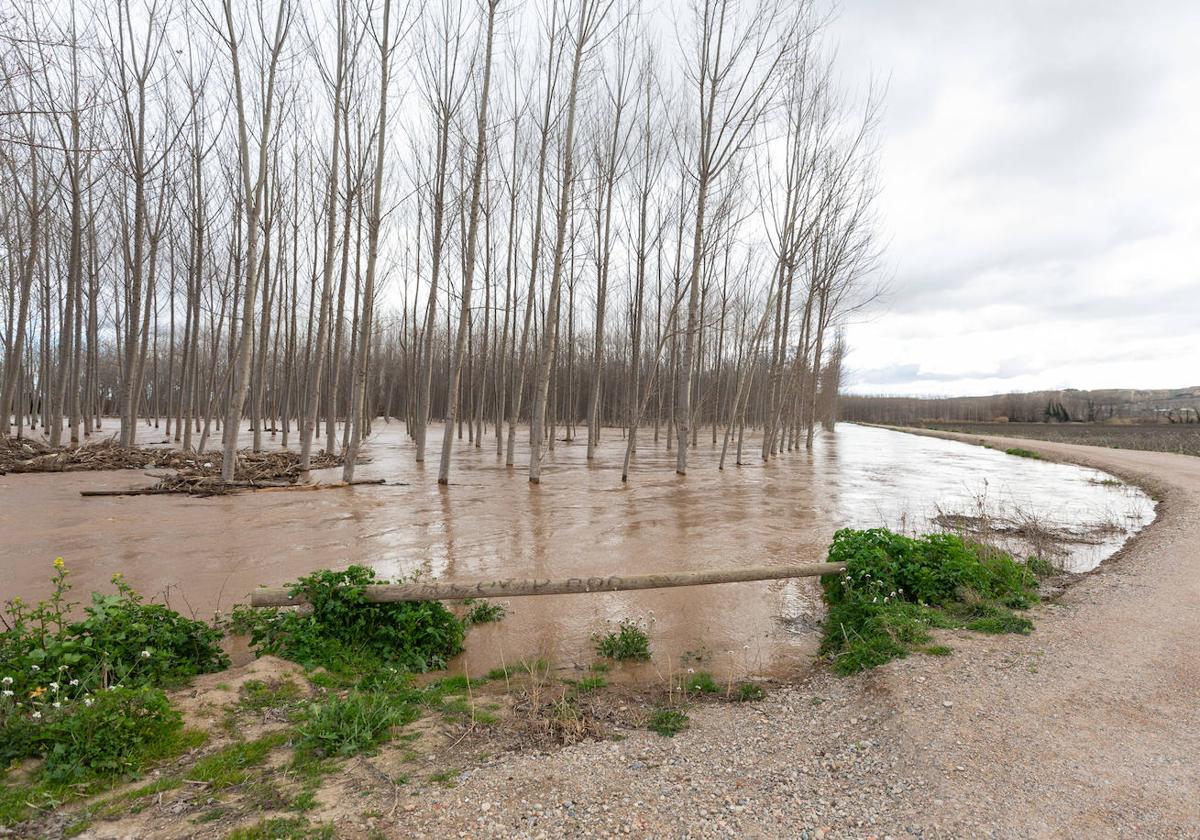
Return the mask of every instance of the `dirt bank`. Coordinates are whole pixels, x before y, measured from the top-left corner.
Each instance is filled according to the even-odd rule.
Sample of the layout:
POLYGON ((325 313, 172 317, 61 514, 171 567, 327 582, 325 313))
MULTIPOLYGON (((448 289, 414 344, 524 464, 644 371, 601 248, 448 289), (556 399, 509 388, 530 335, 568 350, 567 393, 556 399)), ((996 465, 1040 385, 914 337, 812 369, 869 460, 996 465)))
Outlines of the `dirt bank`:
MULTIPOLYGON (((1165 500, 1159 521, 1117 557, 1072 587, 1057 603, 1036 609, 1037 629, 1028 637, 947 634, 956 654, 947 658, 915 657, 842 681, 820 674, 753 707, 709 706, 695 711, 691 730, 670 740, 640 732, 619 743, 590 743, 547 755, 510 755, 462 776, 455 788, 413 789, 402 814, 375 829, 394 837, 600 836, 621 833, 637 836, 952 837, 1200 837, 1200 543, 1200 458, 1042 442, 1038 451, 1141 481, 1165 500)), ((988 438, 992 446, 1013 446, 1015 440, 988 438)))

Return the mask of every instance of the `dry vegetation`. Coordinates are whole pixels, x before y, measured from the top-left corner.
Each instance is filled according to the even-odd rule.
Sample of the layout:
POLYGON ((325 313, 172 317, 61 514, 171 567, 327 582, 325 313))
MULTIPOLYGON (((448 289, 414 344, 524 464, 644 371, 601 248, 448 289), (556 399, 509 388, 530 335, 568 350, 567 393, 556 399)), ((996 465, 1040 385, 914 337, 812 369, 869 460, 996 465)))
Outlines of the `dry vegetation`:
POLYGON ((1200 425, 1163 423, 1119 425, 1114 424, 1058 423, 922 423, 923 428, 977 435, 1023 438, 1053 442, 1138 450, 1157 451, 1200 456, 1200 425))

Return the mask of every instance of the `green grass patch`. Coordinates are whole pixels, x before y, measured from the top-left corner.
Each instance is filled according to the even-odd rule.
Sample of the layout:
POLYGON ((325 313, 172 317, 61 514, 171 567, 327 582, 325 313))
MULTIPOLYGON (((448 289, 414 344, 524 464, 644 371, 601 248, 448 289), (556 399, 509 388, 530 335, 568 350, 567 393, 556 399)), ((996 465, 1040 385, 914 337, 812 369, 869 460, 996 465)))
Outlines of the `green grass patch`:
POLYGON ((731 699, 740 702, 749 702, 764 699, 766 692, 759 684, 751 682, 742 682, 737 685, 732 692, 731 699))
POLYGON ((586 676, 580 679, 576 686, 576 690, 581 693, 586 693, 598 690, 607 686, 607 681, 603 676, 597 675, 586 676))
POLYGON ((714 694, 718 692, 719 688, 711 674, 708 672, 701 671, 687 676, 682 682, 681 688, 684 692, 692 694, 714 694))
POLYGON ((293 705, 302 698, 302 688, 289 678, 283 678, 268 681, 250 680, 243 683, 239 690, 239 699, 237 705, 239 710, 259 713, 272 709, 293 705))
POLYGON ((274 749, 288 742, 292 735, 290 731, 276 731, 254 740, 237 742, 199 760, 185 775, 186 780, 207 783, 210 790, 216 791, 241 784, 247 780, 250 769, 264 762, 269 753, 274 749))
POLYGON ((1025 448, 1013 447, 1005 450, 1005 454, 1013 456, 1037 460, 1041 460, 1042 456, 1037 452, 1025 448))
MULTIPOLYGON (((24 821, 37 811, 51 811, 70 801, 103 793, 129 779, 130 773, 96 775, 73 782, 52 781, 40 773, 32 779, 6 780, 0 773, 0 825, 9 825, 24 821)), ((131 758, 139 773, 155 764, 182 754, 203 744, 207 739, 207 734, 199 730, 183 729, 143 745, 131 758)), ((160 780, 126 794, 89 806, 77 822, 89 822, 95 813, 118 802, 126 802, 158 792, 157 785, 168 784, 165 790, 178 785, 178 781, 160 780), (140 793, 146 788, 154 788, 148 792, 140 793)))
POLYGON ((394 728, 410 722, 420 715, 409 695, 394 695, 384 691, 365 691, 353 690, 343 697, 336 696, 312 705, 306 718, 298 727, 297 749, 319 756, 347 756, 373 751, 383 742, 390 739, 394 728))
POLYGON ((596 652, 601 656, 618 661, 648 661, 651 657, 648 634, 634 621, 624 620, 618 626, 618 630, 594 637, 596 652))
POLYGON ((1037 601, 1035 571, 1001 551, 967 542, 955 535, 935 534, 913 539, 884 529, 857 530, 844 529, 836 533, 829 552, 829 561, 849 564, 841 575, 823 577, 824 596, 829 612, 825 622, 821 650, 833 663, 836 672, 845 675, 871 668, 927 646, 932 639, 931 628, 963 628, 986 633, 1029 633, 1033 623, 1013 610, 1025 609, 1037 601))
POLYGON ((652 713, 647 725, 649 729, 664 737, 672 737, 688 728, 689 724, 689 719, 686 713, 681 710, 670 708, 661 708, 652 713))
POLYGON ((452 787, 456 782, 460 773, 459 769, 451 768, 446 770, 433 774, 428 777, 429 782, 442 785, 446 787, 452 787))
POLYGON ((261 821, 251 826, 235 829, 228 834, 226 840, 331 840, 335 835, 333 826, 326 824, 313 827, 305 817, 278 817, 261 821))

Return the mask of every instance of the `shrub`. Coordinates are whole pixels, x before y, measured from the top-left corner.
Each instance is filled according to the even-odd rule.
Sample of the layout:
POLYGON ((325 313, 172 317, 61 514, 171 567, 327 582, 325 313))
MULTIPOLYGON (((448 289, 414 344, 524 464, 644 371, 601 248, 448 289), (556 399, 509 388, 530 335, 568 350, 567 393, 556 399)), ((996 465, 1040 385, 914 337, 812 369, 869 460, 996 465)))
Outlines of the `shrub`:
POLYGON ((118 576, 114 577, 116 595, 94 593, 81 621, 69 622, 69 616, 77 605, 69 600, 69 574, 61 558, 54 561, 53 590, 49 598, 30 606, 15 597, 6 604, 9 620, 0 636, 0 769, 25 758, 44 758, 40 778, 45 784, 64 785, 122 774, 180 746, 181 719, 158 686, 228 666, 228 659, 218 646, 221 633, 204 623, 185 618, 164 606, 143 603, 142 598, 118 576))
POLYGON ((602 656, 619 661, 647 661, 651 658, 648 635, 634 621, 626 620, 620 623, 617 631, 611 631, 602 636, 594 637, 597 653, 602 656))
POLYGON ((268 610, 238 610, 234 617, 234 629, 249 632, 256 653, 277 655, 310 666, 324 666, 336 671, 373 670, 380 662, 415 671, 439 669, 463 649, 464 623, 439 602, 408 602, 376 603, 365 600, 364 586, 389 583, 376 577, 375 571, 356 565, 341 571, 319 570, 290 586, 292 595, 303 595, 313 607, 307 616, 290 609, 268 610))
POLYGON ((10 618, 0 638, 0 679, 7 679, 4 689, 19 697, 56 683, 72 686, 75 694, 96 691, 118 682, 127 685, 169 685, 195 675, 228 668, 228 658, 219 646, 222 632, 204 623, 186 618, 163 605, 148 604, 118 575, 113 578, 118 593, 110 595, 95 593, 82 621, 70 623, 67 616, 78 605, 69 601, 68 573, 61 558, 54 562, 53 592, 49 599, 31 606, 16 598, 5 604, 10 618))
POLYGON ((982 632, 1029 632, 1033 623, 1011 611, 1026 608, 1037 601, 1035 572, 996 549, 966 543, 956 535, 934 534, 919 538, 906 537, 884 529, 857 530, 845 529, 836 532, 829 551, 829 561, 848 563, 844 574, 822 578, 824 596, 828 609, 821 651, 833 659, 836 670, 844 675, 880 665, 931 641, 930 627, 961 627, 982 632))
POLYGON ((134 769, 182 727, 182 718, 171 706, 161 689, 146 687, 118 687, 78 700, 56 701, 10 710, 0 725, 0 764, 7 766, 14 761, 32 757, 44 758, 42 777, 54 783, 74 782, 93 777, 117 775, 134 769))

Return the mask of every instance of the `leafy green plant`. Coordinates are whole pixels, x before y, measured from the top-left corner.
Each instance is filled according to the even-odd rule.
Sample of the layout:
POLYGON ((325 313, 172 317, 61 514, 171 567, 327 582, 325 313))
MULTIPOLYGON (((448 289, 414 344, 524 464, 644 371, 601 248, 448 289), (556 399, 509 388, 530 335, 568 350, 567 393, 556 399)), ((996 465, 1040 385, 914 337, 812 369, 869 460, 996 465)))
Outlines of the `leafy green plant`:
POLYGON ((78 604, 71 601, 69 574, 61 557, 55 560, 51 597, 30 605, 15 597, 5 605, 9 617, 0 636, 0 769, 30 757, 44 760, 33 779, 30 795, 20 802, 0 806, 1 819, 17 819, 38 796, 61 800, 95 788, 100 782, 141 769, 148 763, 187 748, 196 739, 182 729, 182 720, 158 686, 174 683, 201 672, 214 671, 229 664, 219 646, 220 632, 201 622, 190 620, 162 605, 148 604, 118 576, 113 579, 118 593, 109 595, 94 593, 81 621, 69 621, 78 604))
POLYGON ((1037 601, 1035 572, 1002 551, 964 541, 956 535, 934 534, 914 539, 883 529, 858 530, 844 529, 837 532, 829 550, 829 561, 848 563, 843 574, 823 577, 824 598, 828 608, 821 650, 833 660, 836 672, 846 674, 881 665, 931 641, 930 627, 965 628, 982 632, 1029 632, 1033 623, 1012 611, 1026 608, 1037 601))
POLYGON ((714 694, 719 691, 719 687, 710 673, 702 671, 687 676, 682 682, 682 688, 685 693, 698 694, 714 694))
POLYGON ((1015 447, 1006 449, 1005 453, 1012 456, 1021 457, 1030 459, 1041 460, 1042 456, 1036 452, 1025 448, 1015 447))
POLYGON ((671 708, 663 708, 655 711, 651 716, 648 722, 649 729, 664 737, 671 737, 688 728, 689 724, 689 718, 682 710, 671 708))
POLYGON ((473 599, 469 599, 463 603, 469 608, 463 620, 466 626, 470 626, 498 622, 505 618, 508 610, 500 603, 486 601, 477 601, 473 599))
POLYGON ((161 690, 147 687, 120 687, 106 690, 82 700, 54 700, 37 706, 25 714, 13 709, 0 724, 0 767, 28 757, 43 757, 42 778, 55 783, 72 782, 99 776, 111 776, 135 769, 144 758, 182 728, 182 721, 161 690))
POLYGON ((120 683, 127 685, 172 685, 197 674, 217 671, 229 666, 229 659, 219 646, 223 633, 207 624, 187 618, 163 605, 149 604, 118 575, 112 578, 117 594, 94 593, 81 621, 69 622, 69 616, 78 604, 68 600, 71 587, 62 557, 54 561, 52 596, 31 606, 17 597, 7 602, 5 630, 0 633, 0 680, 9 697, 26 697, 38 688, 49 689, 52 683, 69 686, 79 695, 120 683))
POLYGON ((308 666, 321 666, 338 671, 364 672, 372 670, 382 663, 414 671, 438 670, 463 649, 465 624, 439 602, 407 602, 375 603, 366 600, 364 586, 389 583, 372 570, 358 565, 341 571, 319 570, 290 585, 291 594, 305 597, 312 607, 311 613, 303 615, 292 609, 235 611, 232 627, 239 632, 248 632, 257 653, 278 655, 308 666))
POLYGON ((611 631, 601 636, 594 637, 596 651, 601 656, 620 661, 647 661, 651 658, 648 634, 633 620, 625 620, 619 623, 618 631, 611 631))

